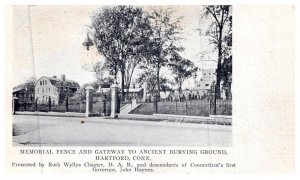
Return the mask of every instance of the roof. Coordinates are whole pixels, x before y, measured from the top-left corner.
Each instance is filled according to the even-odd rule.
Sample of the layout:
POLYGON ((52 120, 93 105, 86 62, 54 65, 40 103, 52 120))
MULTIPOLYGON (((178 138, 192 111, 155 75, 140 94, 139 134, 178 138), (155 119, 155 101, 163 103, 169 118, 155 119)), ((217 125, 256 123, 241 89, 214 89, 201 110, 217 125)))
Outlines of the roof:
POLYGON ((15 87, 17 88, 13 88, 13 93, 14 93, 21 90, 25 90, 25 88, 23 87, 15 87))
MULTIPOLYGON (((80 88, 80 85, 76 82, 75 81, 66 79, 67 80, 63 81, 61 79, 53 77, 49 77, 43 76, 44 77, 48 79, 50 79, 48 80, 52 83, 51 84, 57 87, 63 86, 64 85, 65 87, 74 88, 80 88)), ((40 80, 42 78, 41 76, 40 80)), ((39 81, 38 79, 37 83, 39 81)))

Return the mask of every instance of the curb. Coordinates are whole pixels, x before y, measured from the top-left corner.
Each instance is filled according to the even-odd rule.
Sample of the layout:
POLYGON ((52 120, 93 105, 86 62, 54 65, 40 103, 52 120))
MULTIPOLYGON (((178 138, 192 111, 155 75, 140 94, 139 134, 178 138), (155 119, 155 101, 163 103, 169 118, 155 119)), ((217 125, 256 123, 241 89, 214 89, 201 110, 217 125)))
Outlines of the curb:
POLYGON ((67 112, 63 113, 55 112, 27 112, 17 111, 16 110, 15 115, 24 115, 41 116, 47 116, 64 117, 86 117, 85 114, 86 113, 79 113, 67 112))

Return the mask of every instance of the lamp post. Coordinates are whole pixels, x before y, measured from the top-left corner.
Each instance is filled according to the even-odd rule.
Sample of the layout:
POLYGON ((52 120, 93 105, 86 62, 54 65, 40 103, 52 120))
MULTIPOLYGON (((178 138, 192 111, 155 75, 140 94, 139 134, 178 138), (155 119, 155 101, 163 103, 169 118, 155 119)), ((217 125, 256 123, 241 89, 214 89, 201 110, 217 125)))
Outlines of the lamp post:
MULTIPOLYGON (((117 108, 118 103, 117 99, 118 93, 118 86, 115 78, 115 81, 113 85, 111 87, 111 117, 113 118, 117 118, 117 108)), ((88 32, 86 38, 82 44, 84 46, 85 46, 87 51, 89 51, 90 46, 93 46, 94 44, 89 36, 88 32)), ((86 116, 87 118, 89 114, 88 110, 89 107, 88 102, 89 90, 92 90, 89 88, 90 86, 86 88, 87 92, 87 101, 86 112, 86 116), (90 89, 87 89, 88 88, 90 89)), ((100 94, 101 92, 101 85, 99 85, 100 89, 100 94)))

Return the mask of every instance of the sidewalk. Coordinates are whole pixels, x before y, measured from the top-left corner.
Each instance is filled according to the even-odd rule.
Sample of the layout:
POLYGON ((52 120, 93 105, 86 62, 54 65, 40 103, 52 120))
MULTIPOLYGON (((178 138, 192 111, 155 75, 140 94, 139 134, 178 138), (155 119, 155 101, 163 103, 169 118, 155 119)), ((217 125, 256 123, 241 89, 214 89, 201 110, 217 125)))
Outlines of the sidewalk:
POLYGON ((145 115, 137 114, 119 114, 118 117, 122 119, 142 120, 147 121, 162 121, 173 122, 188 123, 207 124, 227 125, 231 125, 232 123, 232 117, 230 116, 212 116, 208 117, 194 116, 178 115, 162 114, 145 115))
POLYGON ((69 112, 42 112, 34 111, 36 112, 20 111, 16 111, 15 114, 18 115, 24 115, 41 116, 47 116, 64 117, 85 117, 85 113, 81 113, 69 112))
MULTIPOLYGON (((218 116, 220 115, 207 117, 195 116, 178 115, 162 114, 144 115, 138 114, 118 114, 118 119, 121 120, 133 120, 144 121, 159 122, 163 121, 168 122, 187 123, 206 124, 227 125, 231 125, 232 123, 232 117, 230 116, 218 116)), ((65 112, 28 112, 18 111, 17 110, 16 115, 24 115, 41 116, 45 116, 64 117, 85 117, 86 119, 85 113, 65 112)), ((104 116, 100 117, 94 117, 92 118, 110 119, 112 119, 108 116, 104 116)), ((90 119, 92 116, 88 118, 90 119)))

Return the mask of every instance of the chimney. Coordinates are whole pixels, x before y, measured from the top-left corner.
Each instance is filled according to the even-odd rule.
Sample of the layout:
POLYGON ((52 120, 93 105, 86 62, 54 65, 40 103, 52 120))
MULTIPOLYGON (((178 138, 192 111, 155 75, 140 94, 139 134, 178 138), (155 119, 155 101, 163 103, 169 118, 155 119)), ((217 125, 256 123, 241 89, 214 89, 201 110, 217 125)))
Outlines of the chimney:
POLYGON ((61 80, 63 81, 67 80, 65 78, 65 75, 63 73, 61 76, 61 80))

